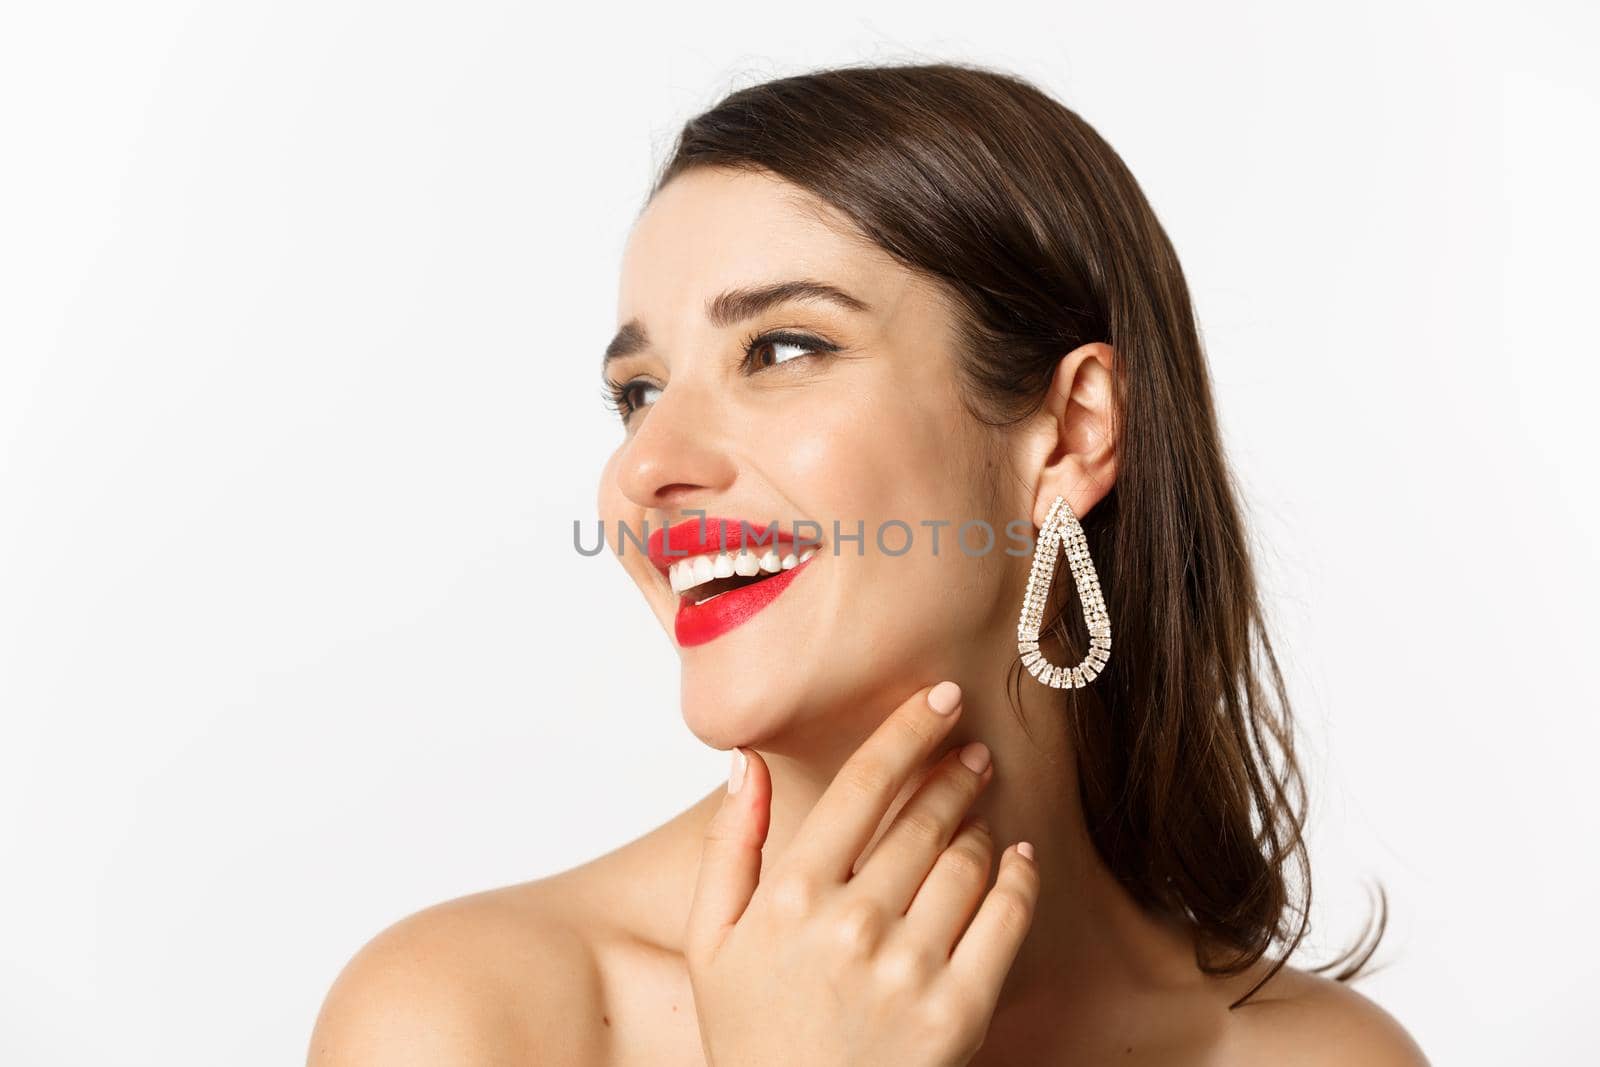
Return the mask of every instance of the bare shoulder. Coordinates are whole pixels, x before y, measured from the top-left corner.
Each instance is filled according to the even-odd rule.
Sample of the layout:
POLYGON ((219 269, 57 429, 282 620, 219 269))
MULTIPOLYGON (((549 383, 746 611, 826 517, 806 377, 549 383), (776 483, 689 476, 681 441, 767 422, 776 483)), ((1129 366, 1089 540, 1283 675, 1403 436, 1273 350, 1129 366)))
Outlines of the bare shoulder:
POLYGON ((1251 999, 1233 1011, 1227 1062, 1312 1066, 1358 1064, 1370 1067, 1429 1067, 1420 1046, 1391 1014, 1348 984, 1286 965, 1251 999))
POLYGON ((691 1051, 699 1046, 691 996, 673 950, 694 885, 700 831, 716 804, 720 787, 686 811, 632 842, 560 874, 450 900, 410 915, 376 934, 343 968, 327 994, 312 1035, 308 1067, 391 1067, 557 1063, 580 1067, 617 1062, 667 1062, 658 1052, 669 1038, 691 1051), (676 1021, 668 1028, 652 1021, 657 1017, 676 1021))
POLYGON ((581 923, 571 921, 560 877, 473 894, 429 907, 388 926, 365 944, 342 969, 326 996, 312 1036, 307 1067, 441 1067, 544 1062, 580 1065, 606 1062, 602 993, 592 945, 581 923))

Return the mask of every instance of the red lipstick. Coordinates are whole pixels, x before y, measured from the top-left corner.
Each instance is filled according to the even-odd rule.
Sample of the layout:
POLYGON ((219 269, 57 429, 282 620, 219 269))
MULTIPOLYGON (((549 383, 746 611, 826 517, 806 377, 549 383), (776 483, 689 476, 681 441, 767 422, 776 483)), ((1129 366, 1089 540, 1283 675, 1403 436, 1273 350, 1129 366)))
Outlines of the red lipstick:
MULTIPOLYGON (((795 538, 773 524, 763 525, 752 522, 706 516, 703 520, 695 518, 650 532, 647 551, 651 564, 664 574, 671 565, 691 556, 717 552, 734 553, 746 547, 759 553, 771 548, 781 556, 794 551, 795 538)), ((779 596, 808 565, 809 559, 751 583, 730 589, 699 605, 687 594, 680 597, 675 622, 675 635, 680 647, 690 647, 709 642, 748 621, 779 596)), ((802 549, 816 546, 808 539, 802 549)))

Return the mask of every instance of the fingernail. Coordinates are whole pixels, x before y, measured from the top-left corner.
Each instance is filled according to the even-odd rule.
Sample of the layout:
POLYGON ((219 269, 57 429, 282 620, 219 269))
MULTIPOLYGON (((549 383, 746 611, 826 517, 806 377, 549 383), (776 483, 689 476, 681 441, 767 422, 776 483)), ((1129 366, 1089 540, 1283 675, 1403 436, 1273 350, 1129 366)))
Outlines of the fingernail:
POLYGON ((937 713, 947 715, 954 711, 960 704, 961 698, 961 690, 958 684, 951 681, 943 681, 931 689, 927 697, 928 705, 937 713))
POLYGON ((1023 841, 1018 843, 1016 847, 1018 852, 1031 861, 1034 857, 1034 849, 1030 842, 1023 841))
POLYGON ((985 744, 980 741, 972 741, 961 749, 959 757, 962 763, 976 773, 981 774, 988 766, 990 762, 990 752, 985 744))
POLYGON ((732 755, 731 766, 727 786, 727 793, 732 794, 737 793, 742 785, 748 760, 740 748, 734 748, 732 755))

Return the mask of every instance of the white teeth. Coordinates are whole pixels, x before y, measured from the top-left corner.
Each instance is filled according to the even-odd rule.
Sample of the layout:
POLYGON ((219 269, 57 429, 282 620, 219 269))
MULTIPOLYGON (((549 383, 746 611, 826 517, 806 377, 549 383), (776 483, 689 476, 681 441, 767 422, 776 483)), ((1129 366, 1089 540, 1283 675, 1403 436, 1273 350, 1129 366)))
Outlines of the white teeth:
POLYGON ((815 548, 808 548, 799 556, 799 562, 804 562, 812 557, 815 553, 815 548))
POLYGON ((670 564, 667 571, 670 586, 674 594, 681 595, 714 579, 730 577, 736 575, 748 577, 777 573, 791 568, 810 555, 809 551, 798 560, 793 553, 780 556, 775 547, 766 547, 759 557, 748 549, 742 549, 735 554, 716 553, 692 557, 670 564))

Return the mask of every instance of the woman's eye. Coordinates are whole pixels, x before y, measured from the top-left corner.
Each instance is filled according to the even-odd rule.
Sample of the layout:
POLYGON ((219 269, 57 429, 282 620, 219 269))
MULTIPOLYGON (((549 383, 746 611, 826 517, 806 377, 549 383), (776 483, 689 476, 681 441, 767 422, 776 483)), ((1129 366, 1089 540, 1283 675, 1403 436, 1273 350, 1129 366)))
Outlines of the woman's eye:
POLYGON ((803 345, 785 341, 768 340, 758 344, 754 350, 758 355, 758 365, 769 366, 778 364, 808 353, 810 349, 803 345))
POLYGON ((605 393, 607 403, 621 418, 625 424, 631 415, 657 400, 663 388, 642 378, 625 383, 607 383, 605 393))
MULTIPOLYGON (((744 361, 748 373, 791 362, 802 357, 835 353, 842 349, 839 344, 801 333, 779 331, 759 335, 745 342, 744 361)), ((632 415, 658 401, 664 387, 644 378, 636 378, 623 383, 606 380, 604 394, 607 405, 617 413, 626 425, 632 415)))
POLYGON ((746 350, 746 358, 752 369, 761 369, 785 363, 808 355, 828 353, 836 350, 837 346, 817 338, 796 334, 777 333, 759 336, 749 343, 746 350))

